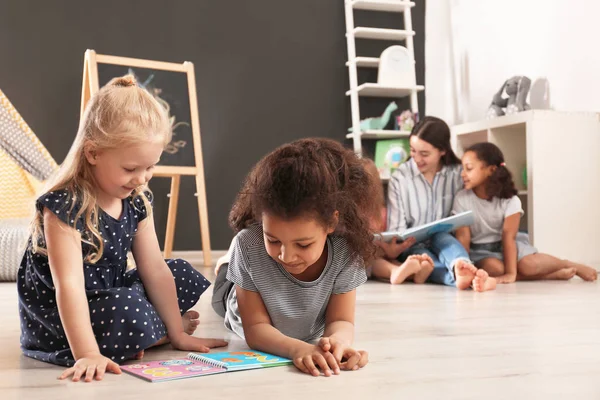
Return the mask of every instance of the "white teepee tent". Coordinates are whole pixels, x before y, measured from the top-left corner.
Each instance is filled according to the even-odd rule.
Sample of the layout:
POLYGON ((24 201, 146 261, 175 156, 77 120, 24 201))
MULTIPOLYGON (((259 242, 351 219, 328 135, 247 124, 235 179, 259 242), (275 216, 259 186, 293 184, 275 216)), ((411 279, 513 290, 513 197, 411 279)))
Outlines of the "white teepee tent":
POLYGON ((24 242, 27 238, 28 226, 32 216, 34 202, 37 191, 42 184, 58 166, 46 149, 0 89, 0 280, 14 280, 22 254, 24 242))

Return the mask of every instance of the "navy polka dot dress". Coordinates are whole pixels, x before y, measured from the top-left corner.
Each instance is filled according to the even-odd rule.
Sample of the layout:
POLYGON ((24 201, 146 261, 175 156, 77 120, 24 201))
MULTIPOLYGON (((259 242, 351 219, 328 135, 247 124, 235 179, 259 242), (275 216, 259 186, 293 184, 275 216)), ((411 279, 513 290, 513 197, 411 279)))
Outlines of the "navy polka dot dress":
MULTIPOLYGON (((166 329, 157 312, 147 297, 142 283, 136 270, 127 271, 127 253, 131 248, 138 225, 147 215, 142 199, 129 197, 123 201, 122 217, 118 220, 99 210, 99 230, 104 241, 104 251, 100 260, 95 265, 84 261, 83 267, 92 329, 102 354, 118 363, 132 358, 137 353, 151 346, 166 335, 166 329)), ((20 266, 17 279, 21 328, 21 346, 25 355, 43 361, 65 366, 72 366, 75 362, 63 329, 57 307, 54 286, 46 255, 33 253, 31 238, 20 266)), ((175 279, 180 310, 182 314, 194 306, 210 283, 185 260, 165 260, 175 279)), ((37 201, 37 210, 50 209, 61 220, 81 232, 83 240, 92 236, 85 230, 83 217, 74 222, 80 205, 73 203, 73 197, 68 191, 54 191, 41 196, 37 201)), ((84 259, 91 247, 82 241, 82 252, 84 259)))

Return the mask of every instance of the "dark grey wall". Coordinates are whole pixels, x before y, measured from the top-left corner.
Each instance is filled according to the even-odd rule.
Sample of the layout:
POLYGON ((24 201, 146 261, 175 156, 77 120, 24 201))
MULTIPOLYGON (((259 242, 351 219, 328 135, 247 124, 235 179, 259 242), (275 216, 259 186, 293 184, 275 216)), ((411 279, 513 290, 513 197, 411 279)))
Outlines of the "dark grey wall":
MULTIPOLYGON (((98 53, 175 62, 192 61, 195 65, 212 245, 213 249, 227 249, 232 234, 227 225, 228 211, 245 174, 261 156, 283 143, 307 136, 329 137, 342 141, 350 122, 349 99, 343 95, 348 87, 348 76, 344 64, 347 59, 343 0, 307 0, 299 1, 265 0, 144 0, 105 0, 101 1, 57 0, 45 2, 34 0, 0 1, 0 86, 57 161, 61 162, 67 153, 78 126, 84 50, 95 49, 98 53)), ((201 249, 193 178, 183 178, 174 248, 180 250, 201 249)), ((416 43, 417 78, 420 84, 424 79, 424 1, 418 1, 413 11, 413 27, 417 33, 416 43)), ((151 185, 155 193, 156 222, 161 242, 164 236, 169 180, 156 178, 151 185)), ((357 25, 401 27, 402 15, 361 12, 356 14, 357 25)), ((389 100, 362 99, 362 118, 380 114, 389 100)), ((357 43, 360 55, 377 55, 390 43, 357 43)), ((359 74, 361 80, 376 81, 376 71, 359 74)), ((408 108, 407 100, 401 100, 401 108, 408 108)), ((420 94, 420 107, 423 114, 423 98, 420 94)))

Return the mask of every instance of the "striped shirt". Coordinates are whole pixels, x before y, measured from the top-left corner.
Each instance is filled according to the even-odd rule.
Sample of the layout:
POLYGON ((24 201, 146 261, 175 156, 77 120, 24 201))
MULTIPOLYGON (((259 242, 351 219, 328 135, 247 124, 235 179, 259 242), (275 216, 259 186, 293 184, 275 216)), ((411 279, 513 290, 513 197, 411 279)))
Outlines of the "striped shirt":
MULTIPOLYGON (((235 238, 227 274, 227 279, 243 289, 259 293, 263 301, 273 326, 286 336, 305 341, 310 341, 320 338, 324 332, 327 307, 332 294, 340 294, 352 291, 367 280, 364 264, 360 257, 354 256, 346 240, 339 236, 329 235, 326 242, 328 252, 326 265, 319 278, 311 282, 300 281, 287 272, 281 265, 268 255, 265 246, 262 225, 257 224, 241 231, 235 238)), ((235 290, 231 290, 227 302, 227 311, 225 317, 225 326, 244 339, 244 333, 235 290)))
POLYGON ((399 168, 393 175, 388 185, 387 230, 402 232, 409 228, 432 222, 450 216, 455 194, 463 188, 463 181, 461 177, 462 165, 455 165, 443 166, 441 170, 437 172, 431 185, 419 170, 414 160, 410 159, 399 168))

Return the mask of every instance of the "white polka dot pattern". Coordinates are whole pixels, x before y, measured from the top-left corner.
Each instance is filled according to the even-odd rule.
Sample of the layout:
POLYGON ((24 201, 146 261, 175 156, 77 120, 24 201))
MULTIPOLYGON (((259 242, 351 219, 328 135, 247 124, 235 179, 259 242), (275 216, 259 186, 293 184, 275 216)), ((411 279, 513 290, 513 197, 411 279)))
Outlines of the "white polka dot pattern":
MULTIPOLYGON (((148 213, 141 200, 130 197, 122 201, 123 209, 119 218, 114 218, 100 209, 98 220, 99 230, 104 241, 104 251, 99 261, 94 264, 84 261, 82 268, 90 315, 89 321, 102 354, 119 363, 132 358, 141 350, 149 347, 167 334, 166 328, 154 307, 146 295, 144 287, 137 270, 127 270, 127 255, 131 249, 139 222, 146 218, 148 213)), ((47 256, 33 253, 30 241, 17 274, 17 288, 19 296, 19 308, 21 323, 21 346, 25 355, 43 361, 70 367, 74 362, 65 333, 61 326, 61 321, 56 301, 55 289, 47 256)), ((194 305, 210 283, 188 263, 183 260, 165 260, 176 283, 178 305, 182 314, 194 305)), ((38 209, 49 209, 62 221, 80 231, 84 238, 91 236, 81 218, 75 221, 75 216, 81 207, 75 196, 64 189, 43 194, 37 201, 38 209)), ((88 255, 89 245, 82 243, 82 256, 88 255)))

